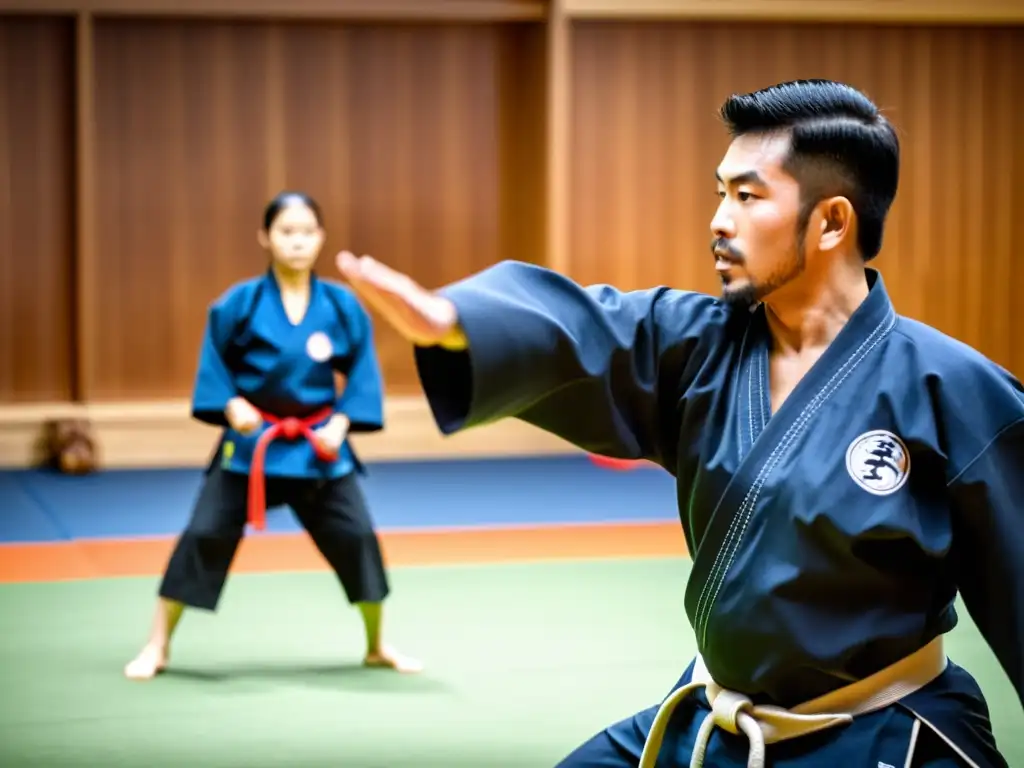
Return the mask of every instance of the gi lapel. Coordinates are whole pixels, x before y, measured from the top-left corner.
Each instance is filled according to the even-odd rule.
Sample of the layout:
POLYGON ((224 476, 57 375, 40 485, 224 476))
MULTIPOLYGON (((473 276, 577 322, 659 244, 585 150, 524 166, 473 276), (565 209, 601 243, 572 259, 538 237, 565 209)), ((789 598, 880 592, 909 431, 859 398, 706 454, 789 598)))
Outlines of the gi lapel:
MULTIPOLYGON (((782 460, 795 448, 812 425, 821 408, 842 385, 847 378, 888 335, 895 325, 896 316, 880 276, 875 270, 866 270, 870 294, 822 356, 796 387, 777 414, 771 415, 768 380, 768 356, 770 340, 763 307, 756 312, 741 354, 728 424, 738 432, 741 457, 737 470, 718 502, 695 554, 685 600, 687 612, 695 631, 699 648, 706 648, 709 624, 718 593, 727 578, 737 554, 745 544, 744 537, 748 524, 762 502, 765 485, 782 460)), ((792 477, 791 482, 800 482, 800 477, 792 477)))
POLYGON ((304 315, 298 323, 293 323, 287 315, 279 287, 272 273, 267 272, 268 289, 265 295, 274 305, 273 310, 277 317, 280 330, 270 341, 277 348, 278 356, 272 367, 267 371, 262 388, 272 392, 283 382, 308 362, 307 344, 309 340, 310 330, 317 319, 317 304, 321 299, 320 293, 323 289, 315 275, 311 275, 311 280, 308 306, 304 315))

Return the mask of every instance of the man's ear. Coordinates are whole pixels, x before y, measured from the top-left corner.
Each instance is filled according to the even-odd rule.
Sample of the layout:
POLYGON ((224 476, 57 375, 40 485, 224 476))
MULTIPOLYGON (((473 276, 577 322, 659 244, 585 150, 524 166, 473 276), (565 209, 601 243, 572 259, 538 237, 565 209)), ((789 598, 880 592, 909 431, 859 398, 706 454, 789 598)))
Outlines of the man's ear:
POLYGON ((818 227, 818 250, 825 251, 835 250, 852 236, 855 226, 855 212, 848 198, 841 196, 837 196, 821 201, 816 208, 816 219, 818 227))

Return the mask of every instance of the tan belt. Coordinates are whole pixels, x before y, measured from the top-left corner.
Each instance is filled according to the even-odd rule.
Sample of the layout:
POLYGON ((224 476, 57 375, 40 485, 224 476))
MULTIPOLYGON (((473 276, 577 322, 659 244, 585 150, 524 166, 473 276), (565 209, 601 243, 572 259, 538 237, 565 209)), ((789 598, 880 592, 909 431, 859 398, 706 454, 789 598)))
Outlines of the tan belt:
POLYGON ((928 684, 945 671, 947 660, 941 635, 923 648, 867 678, 855 682, 791 709, 767 705, 754 705, 750 699, 738 693, 724 689, 713 681, 701 657, 696 658, 691 682, 673 692, 659 708, 642 753, 638 768, 654 768, 669 720, 678 704, 692 693, 703 687, 711 709, 700 727, 691 757, 690 768, 701 768, 709 739, 716 725, 733 734, 745 734, 750 742, 748 768, 765 768, 765 744, 787 740, 839 725, 849 724, 856 716, 883 709, 928 684))

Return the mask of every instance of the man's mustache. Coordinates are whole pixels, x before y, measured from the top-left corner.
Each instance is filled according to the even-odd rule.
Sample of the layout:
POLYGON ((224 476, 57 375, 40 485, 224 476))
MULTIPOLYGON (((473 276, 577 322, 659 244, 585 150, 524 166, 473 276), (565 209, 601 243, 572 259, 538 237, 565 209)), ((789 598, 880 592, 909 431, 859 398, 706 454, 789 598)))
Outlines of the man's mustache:
POLYGON ((735 263, 740 264, 746 261, 744 254, 733 246, 723 238, 716 238, 711 243, 711 251, 716 259, 722 259, 731 263, 735 263))

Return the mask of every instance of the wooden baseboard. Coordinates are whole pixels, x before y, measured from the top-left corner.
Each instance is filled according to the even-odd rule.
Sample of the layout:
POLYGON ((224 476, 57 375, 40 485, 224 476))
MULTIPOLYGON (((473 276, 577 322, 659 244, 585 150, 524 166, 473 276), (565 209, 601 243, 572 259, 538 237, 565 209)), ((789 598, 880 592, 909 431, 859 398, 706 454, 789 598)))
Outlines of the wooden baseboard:
MULTIPOLYGON (((217 430, 190 419, 187 401, 163 401, 90 404, 36 404, 0 407, 0 467, 24 467, 37 465, 43 457, 42 436, 45 423, 51 419, 75 417, 89 419, 98 443, 100 468, 165 467, 200 467, 209 459, 217 437, 217 430)), ((353 443, 362 458, 369 461, 446 459, 568 454, 579 453, 578 449, 562 440, 521 422, 507 420, 448 437, 442 436, 436 428, 425 400, 415 397, 393 397, 386 401, 386 428, 382 433, 353 436, 353 443)))

